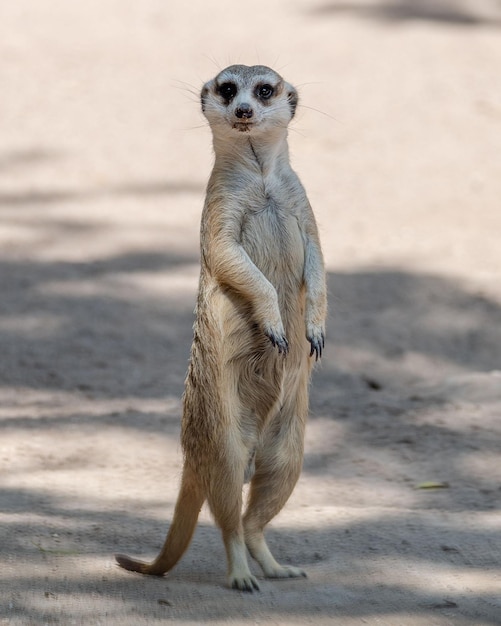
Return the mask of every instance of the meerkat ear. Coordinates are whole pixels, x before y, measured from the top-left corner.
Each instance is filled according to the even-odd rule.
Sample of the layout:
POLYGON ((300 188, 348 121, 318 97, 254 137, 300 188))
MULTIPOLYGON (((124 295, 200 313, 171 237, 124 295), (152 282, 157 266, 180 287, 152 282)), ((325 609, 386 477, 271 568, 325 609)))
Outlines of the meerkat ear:
POLYGON ((293 86, 288 83, 285 83, 286 93, 287 91, 287 97, 291 112, 291 119, 294 117, 299 98, 297 90, 293 86))
POLYGON ((203 87, 201 91, 200 100, 201 98, 201 107, 203 113, 205 111, 206 99, 208 95, 213 82, 214 81, 208 81, 203 87))

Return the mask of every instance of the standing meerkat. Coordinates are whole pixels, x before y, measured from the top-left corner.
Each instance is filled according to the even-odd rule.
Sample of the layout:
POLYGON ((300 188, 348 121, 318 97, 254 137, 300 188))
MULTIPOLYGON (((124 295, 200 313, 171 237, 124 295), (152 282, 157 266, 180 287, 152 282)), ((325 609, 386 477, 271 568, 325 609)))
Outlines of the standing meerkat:
POLYGON ((116 561, 125 569, 152 575, 162 575, 176 564, 190 543, 202 505, 206 499, 223 536, 228 562, 229 586, 248 592, 260 588, 247 563, 246 547, 269 579, 306 576, 300 568, 280 565, 271 554, 264 537, 264 527, 283 508, 297 481, 302 468, 305 424, 308 411, 308 388, 313 358, 318 361, 324 346, 324 327, 326 312, 326 290, 324 265, 315 219, 302 184, 288 162, 287 126, 294 116, 298 100, 297 91, 269 67, 233 65, 222 71, 202 88, 201 105, 212 131, 215 161, 208 187, 201 222, 201 270, 190 362, 185 384, 181 438, 184 462, 180 491, 170 529, 159 555, 150 565, 119 554, 116 561), (251 481, 246 511, 242 518, 242 488, 245 481, 251 481))

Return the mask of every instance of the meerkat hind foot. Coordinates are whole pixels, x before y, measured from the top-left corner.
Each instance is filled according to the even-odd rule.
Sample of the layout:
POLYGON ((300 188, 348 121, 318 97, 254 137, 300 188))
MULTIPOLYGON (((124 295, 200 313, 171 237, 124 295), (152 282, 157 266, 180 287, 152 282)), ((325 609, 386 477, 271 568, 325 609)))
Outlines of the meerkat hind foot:
POLYGON ((307 577, 306 572, 300 568, 279 564, 275 559, 271 553, 262 534, 258 534, 253 536, 247 536, 247 546, 252 556, 259 564, 263 571, 265 577, 277 579, 292 578, 307 577))
POLYGON ((272 579, 298 578, 302 577, 307 578, 306 572, 300 568, 295 567, 291 566, 286 566, 276 563, 276 566, 268 569, 264 572, 266 577, 272 579))
POLYGON ((229 575, 229 584, 232 589, 234 589, 251 593, 255 590, 259 591, 260 589, 259 585, 256 578, 251 574, 250 573, 243 575, 229 575))

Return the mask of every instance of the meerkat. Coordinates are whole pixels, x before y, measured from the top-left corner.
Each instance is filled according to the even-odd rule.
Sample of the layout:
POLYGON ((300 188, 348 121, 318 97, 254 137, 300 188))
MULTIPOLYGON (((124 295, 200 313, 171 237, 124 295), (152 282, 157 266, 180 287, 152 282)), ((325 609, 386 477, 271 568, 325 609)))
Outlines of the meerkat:
POLYGON ((221 531, 227 555, 229 587, 244 591, 258 590, 260 586, 248 566, 246 548, 268 578, 305 577, 303 569, 281 565, 273 558, 264 537, 264 527, 281 510, 291 494, 302 470, 305 424, 308 411, 308 390, 312 363, 323 355, 325 330, 326 286, 324 265, 316 222, 304 189, 289 162, 287 130, 298 103, 297 90, 272 69, 264 66, 232 65, 204 85, 201 94, 202 110, 212 130, 215 161, 208 185, 201 221, 201 269, 190 360, 184 391, 181 439, 184 461, 180 490, 171 525, 159 556, 150 564, 117 554, 118 564, 127 570, 161 576, 177 563, 190 543, 202 505, 206 500, 221 531), (242 517, 243 481, 250 481, 246 510, 242 517))

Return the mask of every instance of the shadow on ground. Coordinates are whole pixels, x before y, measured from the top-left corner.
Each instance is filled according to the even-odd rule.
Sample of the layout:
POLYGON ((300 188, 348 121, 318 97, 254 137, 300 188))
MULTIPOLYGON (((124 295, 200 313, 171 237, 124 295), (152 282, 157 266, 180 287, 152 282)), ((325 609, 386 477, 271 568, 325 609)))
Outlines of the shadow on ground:
MULTIPOLYGON (((270 543, 280 559, 310 566, 312 578, 305 582, 263 583, 263 593, 255 598, 241 597, 242 610, 252 616, 256 610, 272 611, 276 594, 290 594, 290 616, 332 615, 386 616, 403 610, 421 616, 460 608, 456 623, 469 623, 481 610, 483 623, 496 623, 496 594, 487 590, 469 598, 433 589, 411 588, 403 581, 386 581, 376 590, 360 584, 357 573, 379 559, 393 563, 404 572, 411 567, 435 567, 463 573, 485 571, 500 575, 498 538, 496 529, 477 525, 469 517, 499 509, 499 480, 494 476, 470 472, 466 463, 472 454, 495 455, 501 446, 497 430, 429 419, 431 410, 448 411, 449 398, 419 394, 414 383, 431 384, 437 371, 445 375, 497 369, 501 352, 501 308, 497 302, 450 279, 391 269, 328 274, 331 302, 326 359, 313 378, 311 419, 335 422, 344 428, 341 440, 333 440, 331 450, 306 454, 304 480, 330 478, 327 505, 337 506, 337 487, 359 468, 359 481, 376 494, 387 489, 388 479, 363 464, 375 453, 381 462, 402 472, 391 479, 393 489, 411 502, 408 507, 375 511, 363 520, 347 524, 335 517, 314 528, 289 527, 270 531, 270 543), (420 468, 448 483, 449 489, 411 496, 416 478, 405 467, 420 468), (327 567, 336 583, 318 583, 327 567), (447 514, 464 514, 461 524, 450 523, 447 514), (309 606, 307 598, 314 586, 317 606, 309 606)), ((128 285, 127 278, 137 273, 163 277, 198 263, 195 255, 155 251, 139 254, 126 254, 94 263, 0 261, 0 289, 11 296, 0 303, 1 387, 72 392, 97 403, 126 396, 145 401, 180 395, 188 357, 195 292, 151 297, 128 285)), ((171 518, 173 502, 150 502, 160 513, 156 519, 141 510, 79 503, 35 489, 4 488, 0 494, 5 522, 3 530, 5 557, 47 568, 48 577, 27 574, 8 582, 15 588, 11 607, 0 609, 1 617, 29 614, 32 624, 58 614, 59 624, 79 613, 76 607, 51 609, 69 591, 83 607, 89 594, 106 604, 117 603, 117 614, 146 616, 151 622, 173 616, 179 620, 228 618, 224 582, 225 561, 219 531, 202 523, 189 552, 167 581, 128 576, 111 567, 111 554, 117 550, 154 555, 166 530, 158 520, 171 518), (109 568, 100 576, 80 574, 81 563, 110 554, 109 568), (75 579, 58 579, 59 563, 74 563, 75 579), (190 583, 189 595, 181 583, 190 583)), ((68 413, 38 418, 36 432, 77 428, 79 434, 111 430, 164 437, 168 445, 178 446, 179 416, 135 410, 68 413)), ((17 431, 21 440, 33 433, 33 420, 15 413, 0 418, 0 431, 17 431)), ((66 461, 63 454, 57 467, 78 474, 93 464, 92 455, 66 461)), ((93 616, 82 611, 85 619, 96 619, 104 609, 97 600, 93 616)))
MULTIPOLYGON (((31 388, 90 392, 97 397, 143 396, 156 397, 181 393, 190 345, 196 285, 180 294, 169 288, 153 296, 129 280, 135 275, 165 280, 186 269, 196 273, 197 254, 175 250, 124 254, 92 263, 0 260, 0 291, 10 296, 0 302, 0 346, 3 357, 0 386, 23 386, 31 388), (171 357, 182 352, 183 358, 171 357)), ((496 301, 449 278, 388 269, 329 274, 330 310, 326 356, 314 379, 312 405, 314 412, 333 399, 341 406, 343 393, 362 393, 364 403, 372 391, 387 387, 400 393, 413 394, 410 382, 429 381, 430 377, 472 371, 490 371, 500 368, 501 340, 501 307, 496 301), (417 373, 422 363, 428 363, 428 371, 417 373)))
MULTIPOLYGON (((11 605, 0 608, 0 617, 28 615, 32 623, 44 623, 50 615, 56 624, 80 617, 96 619, 105 615, 126 615, 129 619, 136 611, 145 621, 171 617, 181 621, 197 620, 217 620, 257 615, 263 610, 274 613, 274 599, 283 594, 289 597, 287 617, 324 617, 345 615, 388 619, 394 614, 419 615, 432 620, 436 611, 451 611, 456 623, 466 623, 481 615, 483 624, 497 624, 498 593, 493 590, 460 595, 432 584, 426 589, 407 579, 413 569, 428 568, 447 569, 462 576, 479 572, 494 577, 500 576, 498 536, 494 528, 478 528, 470 522, 458 527, 418 511, 373 515, 364 521, 347 524, 333 518, 326 520, 324 527, 285 527, 268 532, 269 544, 279 561, 303 565, 311 578, 297 581, 262 581, 261 594, 237 594, 242 614, 229 615, 225 597, 229 592, 225 582, 225 557, 219 531, 212 526, 200 524, 190 547, 180 564, 164 579, 145 577, 123 572, 114 566, 112 554, 117 550, 154 556, 165 533, 165 525, 141 512, 118 513, 84 508, 69 511, 63 499, 51 498, 40 511, 43 520, 18 526, 13 544, 6 551, 7 560, 14 556, 46 571, 46 576, 27 574, 11 582, 15 591, 11 605), (375 567, 375 563, 390 564, 388 579, 374 586, 363 583, 367 568, 375 567), (98 575, 86 573, 84 567, 99 558, 98 575), (74 605, 65 606, 65 596, 70 592, 74 605), (61 577, 56 574, 62 568, 75 573, 61 577), (90 597, 97 601, 86 607, 86 599, 90 597), (137 537, 137 528, 142 528, 141 538, 137 537)), ((32 511, 40 501, 37 492, 16 494, 18 503, 11 512, 32 511)))
POLYGON ((352 15, 358 17, 377 20, 382 22, 398 24, 413 22, 422 22, 435 23, 441 26, 480 27, 499 27, 501 23, 498 10, 491 15, 486 15, 484 6, 484 12, 478 10, 472 2, 464 3, 452 0, 441 0, 437 1, 423 0, 388 0, 375 2, 326 2, 311 9, 310 13, 316 16, 325 16, 352 15))

